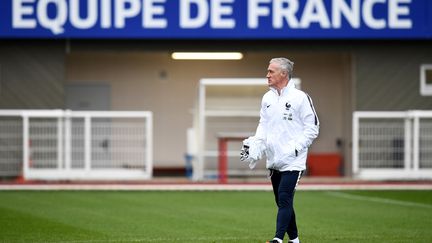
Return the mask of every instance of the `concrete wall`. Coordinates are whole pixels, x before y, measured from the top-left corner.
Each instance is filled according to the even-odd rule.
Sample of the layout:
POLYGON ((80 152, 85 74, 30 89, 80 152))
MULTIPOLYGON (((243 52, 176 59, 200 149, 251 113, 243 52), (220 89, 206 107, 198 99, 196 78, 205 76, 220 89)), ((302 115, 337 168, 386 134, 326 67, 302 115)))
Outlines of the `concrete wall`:
POLYGON ((344 137, 344 119, 346 99, 350 98, 349 78, 350 60, 349 56, 345 54, 327 52, 317 53, 291 52, 274 52, 246 51, 244 60, 238 61, 178 61, 172 60, 168 51, 99 51, 81 50, 68 54, 66 64, 66 84, 109 84, 111 88, 111 110, 150 110, 154 112, 154 129, 155 166, 162 167, 176 167, 185 165, 183 157, 186 150, 186 129, 192 126, 192 111, 196 101, 198 83, 201 78, 216 78, 265 77, 268 63, 271 57, 280 56, 287 56, 295 62, 295 76, 302 78, 302 89, 312 96, 322 125, 320 137, 312 148, 312 152, 339 152, 336 140, 344 137))
POLYGON ((64 61, 65 55, 65 46, 64 41, 1 41, 0 44, 0 109, 55 109, 63 108, 64 104, 64 73, 65 65, 64 61))
POLYGON ((425 42, 420 42, 415 44, 409 45, 402 43, 396 43, 384 45, 368 45, 357 48, 355 52, 356 74, 356 94, 357 98, 356 107, 357 110, 389 110, 432 109, 432 96, 420 96, 420 68, 421 64, 432 64, 432 45, 425 42))

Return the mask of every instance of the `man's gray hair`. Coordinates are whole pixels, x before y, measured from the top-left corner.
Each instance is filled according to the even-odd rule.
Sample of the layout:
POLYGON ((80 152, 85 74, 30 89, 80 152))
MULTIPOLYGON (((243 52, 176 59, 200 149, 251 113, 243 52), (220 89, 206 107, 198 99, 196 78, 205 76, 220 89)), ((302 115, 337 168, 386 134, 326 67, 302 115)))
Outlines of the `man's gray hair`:
POLYGON ((291 78, 293 71, 294 62, 293 62, 286 58, 282 57, 277 57, 279 58, 272 58, 269 63, 277 63, 279 64, 281 69, 284 71, 288 72, 289 76, 289 80, 291 78))

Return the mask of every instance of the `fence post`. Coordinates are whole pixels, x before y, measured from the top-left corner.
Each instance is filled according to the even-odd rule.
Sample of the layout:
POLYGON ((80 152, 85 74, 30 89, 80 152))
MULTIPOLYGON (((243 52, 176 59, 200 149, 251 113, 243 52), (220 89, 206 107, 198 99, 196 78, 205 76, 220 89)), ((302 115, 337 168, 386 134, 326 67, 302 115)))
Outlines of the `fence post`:
POLYGON ((61 116, 60 115, 57 119, 57 168, 59 171, 64 167, 63 160, 63 137, 63 117, 61 116))
POLYGON ((353 117, 353 123, 352 128, 353 126, 353 130, 352 145, 353 143, 352 152, 352 159, 353 157, 352 163, 352 167, 353 175, 355 176, 358 174, 359 170, 359 152, 358 154, 359 148, 359 117, 357 112, 354 112, 353 117))
POLYGON ((148 138, 146 143, 147 147, 146 160, 146 165, 148 169, 148 174, 150 179, 151 178, 153 177, 153 113, 149 112, 148 112, 146 118, 147 116, 146 124, 147 124, 146 128, 146 132, 147 138, 148 138))
POLYGON ((84 167, 86 172, 90 172, 91 168, 91 138, 91 119, 90 115, 86 114, 84 118, 84 163, 84 167))
POLYGON ((63 116, 65 119, 65 169, 66 171, 70 171, 71 169, 71 133, 72 135, 71 126, 71 112, 70 110, 66 110, 65 112, 64 110, 63 116))
POLYGON ((417 112, 413 112, 414 117, 413 132, 413 167, 412 169, 416 174, 419 170, 419 164, 420 144, 420 132, 419 115, 417 112))
POLYGON ((408 113, 407 117, 405 118, 404 125, 404 170, 408 172, 411 170, 412 164, 411 165, 412 157, 412 117, 411 113, 408 113))
POLYGON ((29 149, 29 118, 28 116, 23 114, 22 116, 23 120, 23 173, 24 179, 26 179, 28 174, 29 166, 29 154, 30 156, 29 149))

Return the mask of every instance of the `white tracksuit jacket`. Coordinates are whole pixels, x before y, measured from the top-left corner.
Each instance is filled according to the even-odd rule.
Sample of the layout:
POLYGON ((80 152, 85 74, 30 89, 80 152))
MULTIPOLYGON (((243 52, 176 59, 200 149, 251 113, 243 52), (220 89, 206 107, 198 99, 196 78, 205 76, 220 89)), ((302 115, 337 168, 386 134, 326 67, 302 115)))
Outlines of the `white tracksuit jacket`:
POLYGON ((255 136, 256 137, 265 141, 267 161, 266 166, 269 169, 274 169, 280 171, 301 171, 306 169, 306 161, 308 148, 319 134, 319 121, 314 108, 311 98, 304 92, 295 88, 293 82, 289 82, 287 86, 281 90, 281 95, 279 95, 276 89, 272 88, 263 96, 261 106, 260 115, 260 119, 255 136))

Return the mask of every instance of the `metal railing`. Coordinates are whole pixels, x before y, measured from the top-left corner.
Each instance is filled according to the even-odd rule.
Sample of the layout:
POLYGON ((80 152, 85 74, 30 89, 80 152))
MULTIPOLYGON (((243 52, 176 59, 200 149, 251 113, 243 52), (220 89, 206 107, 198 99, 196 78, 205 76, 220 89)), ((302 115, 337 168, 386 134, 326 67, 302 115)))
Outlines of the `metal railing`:
POLYGON ((353 173, 355 177, 366 179, 428 179, 432 178, 432 111, 427 111, 415 110, 398 112, 376 111, 371 112, 365 111, 354 112, 353 117, 353 173))
POLYGON ((0 144, 2 145, 0 163, 1 175, 15 175, 23 174, 25 179, 57 180, 135 180, 151 178, 153 169, 152 112, 116 111, 25 110, 0 110, 0 144))

